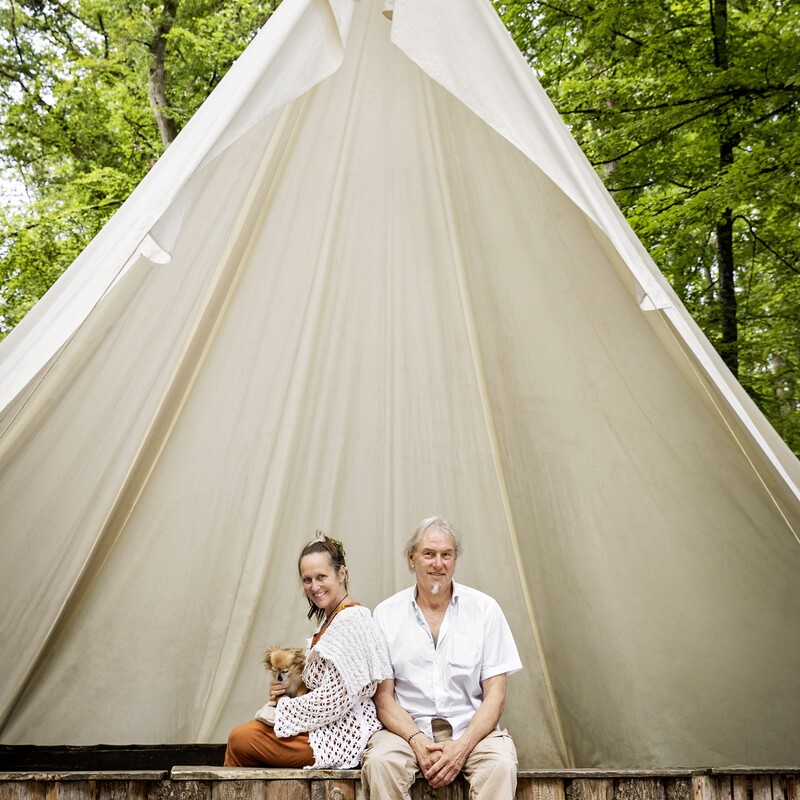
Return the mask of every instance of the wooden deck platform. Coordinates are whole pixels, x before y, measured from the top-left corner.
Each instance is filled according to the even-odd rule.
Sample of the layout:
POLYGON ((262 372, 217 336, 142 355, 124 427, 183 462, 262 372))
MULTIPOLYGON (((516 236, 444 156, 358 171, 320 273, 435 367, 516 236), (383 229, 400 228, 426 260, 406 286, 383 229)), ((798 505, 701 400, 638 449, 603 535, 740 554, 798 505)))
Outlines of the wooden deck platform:
MULTIPOLYGON (((359 770, 292 770, 225 768, 214 766, 193 765, 151 770, 13 771, 0 772, 0 800, 363 800, 359 770)), ((550 770, 520 769, 516 800, 800 800, 800 767, 732 767, 724 769, 605 770, 550 770)), ((462 779, 437 793, 420 778, 413 787, 411 800, 469 800, 468 786, 462 779)))

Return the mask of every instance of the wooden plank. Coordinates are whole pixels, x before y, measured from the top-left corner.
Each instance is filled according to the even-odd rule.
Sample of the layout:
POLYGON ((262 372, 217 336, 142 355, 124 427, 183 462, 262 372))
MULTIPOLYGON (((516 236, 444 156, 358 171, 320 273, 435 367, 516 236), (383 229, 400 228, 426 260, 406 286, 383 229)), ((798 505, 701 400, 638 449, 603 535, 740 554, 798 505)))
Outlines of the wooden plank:
POLYGON ((741 775, 735 775, 730 777, 732 789, 732 800, 748 800, 748 781, 746 777, 741 775))
MULTIPOLYGON (((419 776, 411 788, 410 796, 412 800, 468 800, 469 794, 469 786, 464 777, 460 776, 451 784, 438 790, 431 788, 424 778, 419 776)), ((381 800, 379 797, 375 800, 381 800)))
POLYGON ((27 784, 23 797, 27 800, 46 800, 47 788, 47 783, 36 781, 32 781, 27 784))
POLYGON ((469 784, 464 777, 460 775, 452 784, 439 791, 440 795, 444 797, 448 800, 469 800, 470 791, 469 784))
POLYGON ((169 787, 168 800, 211 800, 211 783, 203 781, 185 780, 187 781, 171 781, 169 787))
POLYGON ((172 786, 172 781, 166 780, 161 781, 150 781, 145 783, 146 793, 146 800, 169 800, 169 798, 172 786))
POLYGON ((311 800, 310 787, 310 781, 304 780, 288 780, 284 781, 275 781, 265 782, 265 800, 311 800))
MULTIPOLYGON (((364 800, 359 770, 309 770, 243 769, 187 766, 175 768, 176 781, 164 780, 165 771, 107 771, 27 772, 0 773, 0 800, 364 800)), ((716 769, 687 778, 687 771, 677 771, 680 777, 654 777, 659 771, 618 771, 624 776, 616 779, 587 777, 598 774, 594 770, 569 771, 582 777, 570 778, 557 777, 563 770, 527 770, 519 772, 517 800, 800 800, 798 767, 785 772, 774 768, 749 775, 738 766, 727 771, 716 769)), ((468 787, 462 777, 453 785, 439 791, 431 791, 424 779, 418 779, 412 791, 413 800, 468 800, 468 787)))
POLYGON ((728 774, 720 774, 716 775, 709 775, 708 780, 709 784, 712 788, 713 795, 716 800, 732 800, 732 784, 731 786, 732 777, 728 774))
POLYGON ((96 783, 96 800, 147 800, 146 793, 146 786, 145 782, 128 780, 98 780, 96 783))
POLYGON ((753 800, 772 800, 772 775, 757 775, 753 777, 753 800))
POLYGON ((612 778, 653 778, 680 777, 691 778, 698 770, 687 768, 637 769, 556 768, 552 769, 531 769, 518 769, 518 778, 556 778, 573 779, 582 778, 589 779, 612 778))
POLYGON ((309 781, 317 779, 326 780, 360 780, 360 770, 312 770, 275 768, 231 767, 222 768, 202 766, 174 766, 170 773, 172 779, 177 781, 190 780, 215 781, 240 780, 265 780, 269 781, 284 780, 298 780, 309 781))
POLYGON ((560 778, 550 778, 518 777, 517 790, 515 796, 516 800, 566 800, 564 780, 560 778))
POLYGON ((82 781, 95 780, 118 781, 160 781, 166 779, 170 773, 164 770, 131 770, 119 771, 114 770, 110 771, 67 771, 49 772, 33 771, 0 773, 0 782, 17 780, 28 781, 32 780, 49 782, 64 781, 82 781))
POLYGON ((22 800, 26 786, 26 782, 20 781, 5 781, 0 783, 0 800, 22 800))
POLYGON ((614 800, 614 784, 612 780, 607 778, 594 779, 580 778, 576 778, 568 783, 565 791, 567 800, 614 800))
POLYGON ((713 777, 706 775, 695 775, 692 779, 692 787, 694 800, 717 800, 716 787, 716 782, 713 777))
POLYGON ((0 800, 45 800, 47 784, 41 781, 31 780, 15 781, 4 781, 0 782, 0 800))
POLYGON ((134 781, 159 781, 168 778, 169 774, 167 770, 85 770, 83 771, 71 771, 59 773, 59 780, 66 781, 72 780, 115 781, 127 782, 134 781))
POLYGON ((311 780, 311 800, 355 800, 356 794, 356 786, 354 780, 311 780))
POLYGON ((96 782, 93 780, 63 780, 48 785, 48 791, 47 796, 48 800, 96 800, 96 782))
POLYGON ((692 800, 692 782, 690 778, 666 778, 664 781, 666 800, 692 800))
POLYGON ((614 796, 615 800, 666 800, 666 795, 663 782, 659 779, 653 778, 640 778, 623 778, 616 781, 614 789, 614 796))
POLYGON ((216 780, 211 783, 211 800, 265 800, 266 794, 266 782, 262 780, 230 780, 222 781, 216 780))
POLYGON ((415 781, 411 788, 410 792, 411 800, 440 800, 440 795, 438 791, 431 788, 425 780, 420 778, 415 781))
POLYGON ((734 766, 709 768, 702 772, 713 775, 748 775, 752 776, 759 775, 785 775, 792 774, 796 775, 800 773, 800 766, 796 765, 773 766, 769 767, 745 766, 740 765, 734 766))

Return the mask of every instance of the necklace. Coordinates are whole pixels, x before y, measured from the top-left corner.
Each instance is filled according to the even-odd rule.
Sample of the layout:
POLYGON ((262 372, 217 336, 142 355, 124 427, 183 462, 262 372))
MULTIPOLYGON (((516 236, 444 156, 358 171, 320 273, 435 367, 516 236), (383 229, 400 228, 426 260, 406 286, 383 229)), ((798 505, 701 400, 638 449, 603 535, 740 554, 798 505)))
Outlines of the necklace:
POLYGON ((329 620, 333 615, 339 611, 342 605, 348 597, 350 593, 346 592, 344 596, 340 600, 334 604, 333 609, 330 614, 326 615, 326 620, 329 620))
POLYGON ((351 605, 357 605, 359 604, 354 602, 346 605, 345 601, 349 595, 346 593, 341 602, 337 605, 335 609, 325 620, 325 621, 320 628, 314 635, 311 640, 311 647, 315 646, 334 618, 341 610, 351 605))

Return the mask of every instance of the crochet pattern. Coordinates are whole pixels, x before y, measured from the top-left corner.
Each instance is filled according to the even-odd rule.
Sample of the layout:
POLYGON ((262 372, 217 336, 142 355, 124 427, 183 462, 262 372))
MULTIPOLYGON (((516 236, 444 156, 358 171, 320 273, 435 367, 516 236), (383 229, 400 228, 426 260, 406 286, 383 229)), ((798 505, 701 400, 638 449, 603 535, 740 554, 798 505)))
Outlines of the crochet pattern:
POLYGON ((275 717, 275 732, 278 737, 286 737, 308 730, 310 743, 315 759, 312 768, 352 768, 357 766, 370 735, 381 727, 372 698, 380 680, 393 677, 385 642, 369 611, 360 605, 340 611, 315 647, 308 652, 303 678, 310 692, 300 697, 279 700, 275 717))

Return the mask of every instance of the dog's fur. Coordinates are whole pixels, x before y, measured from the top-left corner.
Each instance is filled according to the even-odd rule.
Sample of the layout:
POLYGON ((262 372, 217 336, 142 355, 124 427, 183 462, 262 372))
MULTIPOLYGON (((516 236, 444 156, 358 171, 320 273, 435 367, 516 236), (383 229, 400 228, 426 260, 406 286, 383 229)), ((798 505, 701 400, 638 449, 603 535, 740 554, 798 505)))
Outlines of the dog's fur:
MULTIPOLYGON (((304 654, 302 648, 282 648, 276 645, 269 648, 265 653, 263 661, 265 668, 273 674, 275 680, 286 684, 286 697, 294 697, 306 694, 308 690, 302 679, 302 673, 305 662, 304 654)), ((271 701, 270 705, 276 705, 276 701, 271 701)))

